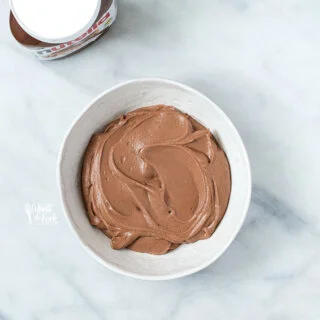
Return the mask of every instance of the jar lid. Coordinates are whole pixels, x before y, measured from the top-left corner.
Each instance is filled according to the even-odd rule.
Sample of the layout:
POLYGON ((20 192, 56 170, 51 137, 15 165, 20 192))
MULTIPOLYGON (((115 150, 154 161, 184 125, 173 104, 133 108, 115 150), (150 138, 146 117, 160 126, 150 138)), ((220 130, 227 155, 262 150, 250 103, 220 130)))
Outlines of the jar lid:
POLYGON ((81 34, 92 26, 98 16, 101 5, 101 0, 10 0, 11 9, 13 14, 18 22, 25 31, 33 37, 41 41, 51 43, 59 43, 73 40, 81 35, 81 34))

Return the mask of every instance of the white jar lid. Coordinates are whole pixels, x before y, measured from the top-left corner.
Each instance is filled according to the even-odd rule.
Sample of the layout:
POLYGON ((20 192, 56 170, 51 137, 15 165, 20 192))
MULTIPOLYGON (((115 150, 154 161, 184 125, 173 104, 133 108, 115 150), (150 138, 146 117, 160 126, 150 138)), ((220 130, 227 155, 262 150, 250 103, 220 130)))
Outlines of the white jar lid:
POLYGON ((16 19, 23 29, 33 37, 44 42, 55 43, 60 43, 72 40, 80 36, 88 29, 92 26, 98 15, 101 5, 101 0, 10 0, 11 10, 16 19))

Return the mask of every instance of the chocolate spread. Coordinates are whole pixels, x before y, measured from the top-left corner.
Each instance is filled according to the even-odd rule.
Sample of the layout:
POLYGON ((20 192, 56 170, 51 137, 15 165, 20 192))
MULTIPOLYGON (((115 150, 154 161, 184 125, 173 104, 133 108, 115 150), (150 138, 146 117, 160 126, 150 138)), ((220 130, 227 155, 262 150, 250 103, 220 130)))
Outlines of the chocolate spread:
POLYGON ((9 20, 11 32, 17 42, 27 49, 31 51, 39 58, 43 60, 52 60, 64 57, 73 53, 83 48, 97 39, 108 30, 113 22, 115 21, 117 13, 117 0, 101 0, 101 6, 97 17, 93 25, 80 36, 73 40, 60 43, 50 43, 44 42, 33 37, 25 31, 14 16, 11 11, 9 20))
POLYGON ((209 238, 215 230, 225 213, 230 196, 231 180, 229 164, 225 153, 218 145, 210 131, 191 117, 170 106, 158 105, 135 110, 110 123, 102 133, 97 133, 92 137, 85 154, 82 175, 82 184, 83 196, 90 222, 94 226, 102 230, 111 240, 111 246, 115 249, 128 248, 135 251, 153 254, 163 254, 176 248, 181 244, 209 238))

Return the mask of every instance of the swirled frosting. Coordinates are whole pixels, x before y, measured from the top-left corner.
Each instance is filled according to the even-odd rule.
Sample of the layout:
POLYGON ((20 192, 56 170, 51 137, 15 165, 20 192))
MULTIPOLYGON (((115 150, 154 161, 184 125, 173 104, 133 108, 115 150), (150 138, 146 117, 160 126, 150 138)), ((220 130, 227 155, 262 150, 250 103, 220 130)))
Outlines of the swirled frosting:
POLYGON ((181 244, 209 238, 215 230, 225 213, 229 200, 231 185, 230 169, 226 155, 216 142, 210 131, 191 117, 170 106, 158 105, 135 110, 110 123, 102 133, 95 134, 90 141, 85 154, 82 176, 82 184, 83 196, 90 222, 94 226, 102 230, 111 240, 111 246, 115 249, 128 248, 135 251, 153 254, 163 254, 176 248, 181 244))

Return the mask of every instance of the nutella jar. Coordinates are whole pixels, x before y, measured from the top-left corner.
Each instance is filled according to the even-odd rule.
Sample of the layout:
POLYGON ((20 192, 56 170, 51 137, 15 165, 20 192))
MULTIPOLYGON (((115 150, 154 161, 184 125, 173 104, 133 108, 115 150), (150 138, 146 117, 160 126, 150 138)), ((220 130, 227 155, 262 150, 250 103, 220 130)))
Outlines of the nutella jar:
POLYGON ((27 50, 33 52, 36 56, 42 60, 52 60, 64 57, 74 53, 83 48, 97 39, 108 30, 116 18, 117 12, 117 0, 56 0, 52 1, 38 0, 27 1, 25 0, 10 0, 11 9, 10 16, 10 26, 12 34, 17 41, 27 50))

